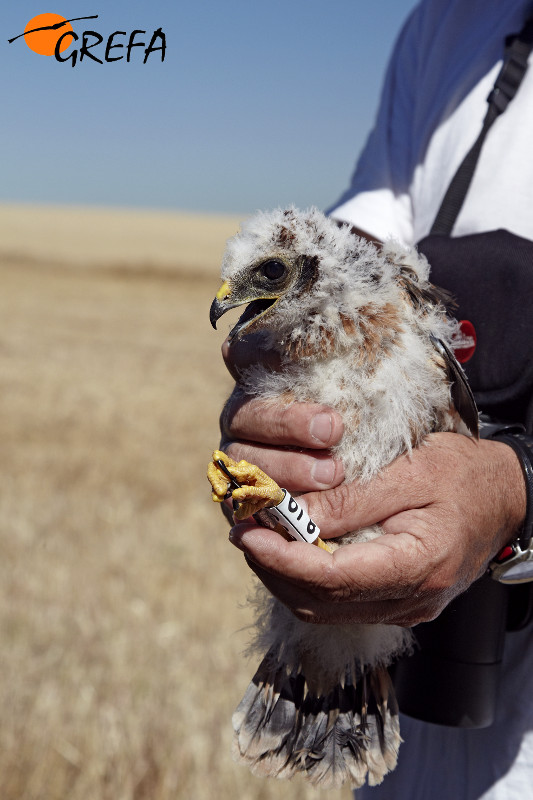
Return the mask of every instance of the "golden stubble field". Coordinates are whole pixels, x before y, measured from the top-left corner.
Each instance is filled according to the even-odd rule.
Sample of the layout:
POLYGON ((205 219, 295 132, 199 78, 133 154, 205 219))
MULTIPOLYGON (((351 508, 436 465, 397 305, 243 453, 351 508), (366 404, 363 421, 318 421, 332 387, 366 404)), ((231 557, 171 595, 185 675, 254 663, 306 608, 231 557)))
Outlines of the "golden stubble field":
POLYGON ((218 284, 218 265, 226 238, 237 230, 238 219, 152 213, 0 206, 1 335, 0 350, 2 473, 0 484, 1 579, 0 584, 0 798, 9 800, 253 800, 351 797, 349 791, 324 793, 302 784, 259 780, 231 761, 231 714, 255 668, 241 656, 251 615, 241 606, 252 582, 241 555, 227 543, 227 526, 209 497, 204 467, 218 441, 218 412, 232 385, 218 354, 225 327, 217 335, 208 324, 208 308, 218 284))

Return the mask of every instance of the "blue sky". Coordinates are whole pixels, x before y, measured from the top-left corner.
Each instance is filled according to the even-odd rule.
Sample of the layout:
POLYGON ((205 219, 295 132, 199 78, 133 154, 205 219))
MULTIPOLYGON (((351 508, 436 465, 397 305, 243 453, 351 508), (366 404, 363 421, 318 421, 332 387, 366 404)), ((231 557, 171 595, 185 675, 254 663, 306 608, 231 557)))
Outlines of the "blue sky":
MULTIPOLYGON (((1 6, 0 66, 3 78, 3 122, 0 132, 3 159, 0 201, 63 204, 86 204, 239 213, 286 204, 327 206, 342 193, 373 120, 388 55, 403 21, 415 4, 414 0, 270 0, 264 3, 241 0, 183 2, 176 0, 55 0, 51 3, 19 1, 1 6), (32 16, 49 11, 69 18, 97 13, 99 19, 72 23, 77 34, 90 27, 106 37, 116 30, 146 29, 148 38, 160 26, 168 39, 164 64, 156 53, 143 65, 141 47, 132 53, 132 59, 102 65, 86 60, 74 66, 32 53, 22 38, 10 45, 6 40, 22 32, 32 16)), ((94 51, 103 58, 104 46, 94 51)))

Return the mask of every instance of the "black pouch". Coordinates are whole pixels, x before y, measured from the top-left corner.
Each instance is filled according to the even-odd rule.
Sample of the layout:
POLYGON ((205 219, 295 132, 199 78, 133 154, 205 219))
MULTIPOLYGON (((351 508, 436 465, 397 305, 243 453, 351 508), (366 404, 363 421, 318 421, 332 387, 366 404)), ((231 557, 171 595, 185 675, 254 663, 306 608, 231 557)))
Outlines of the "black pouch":
POLYGON ((457 304, 454 314, 459 320, 468 319, 474 326, 477 337, 476 351, 464 367, 480 411, 496 419, 522 423, 530 434, 533 430, 533 242, 503 230, 454 238, 442 235, 430 235, 420 242, 418 248, 428 259, 431 266, 431 282, 451 292, 457 304))

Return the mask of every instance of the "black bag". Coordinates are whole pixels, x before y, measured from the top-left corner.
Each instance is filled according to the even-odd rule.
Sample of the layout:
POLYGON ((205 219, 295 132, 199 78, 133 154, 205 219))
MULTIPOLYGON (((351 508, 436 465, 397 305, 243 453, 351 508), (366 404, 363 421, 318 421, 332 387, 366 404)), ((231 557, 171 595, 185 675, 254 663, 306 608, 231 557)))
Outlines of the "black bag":
POLYGON ((496 419, 522 423, 528 433, 533 433, 533 242, 503 230, 498 230, 481 234, 452 238, 442 235, 431 235, 419 242, 419 250, 427 257, 431 267, 431 279, 433 283, 450 291, 458 305, 453 314, 460 320, 466 319, 473 323, 477 337, 476 351, 464 367, 479 408, 484 413, 496 419))

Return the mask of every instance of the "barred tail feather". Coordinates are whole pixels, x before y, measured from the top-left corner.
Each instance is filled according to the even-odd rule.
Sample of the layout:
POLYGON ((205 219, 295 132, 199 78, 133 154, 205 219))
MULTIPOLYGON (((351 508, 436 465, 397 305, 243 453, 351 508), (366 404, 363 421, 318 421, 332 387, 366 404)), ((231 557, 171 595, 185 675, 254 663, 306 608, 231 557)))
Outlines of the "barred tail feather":
POLYGON ((399 747, 401 742, 399 726, 399 712, 398 705, 390 676, 386 668, 379 668, 370 671, 367 677, 368 685, 367 735, 369 744, 367 748, 368 781, 369 785, 375 785, 381 783, 385 775, 396 767, 399 747))
POLYGON ((348 665, 344 680, 328 692, 317 694, 312 691, 301 669, 289 670, 279 659, 279 653, 272 648, 262 662, 233 716, 235 761, 247 764, 254 774, 268 777, 289 778, 301 772, 311 783, 326 788, 336 788, 347 782, 354 788, 360 787, 366 780, 372 785, 380 783, 386 773, 395 768, 400 741, 398 711, 390 678, 385 667, 359 669, 355 663, 348 665))

